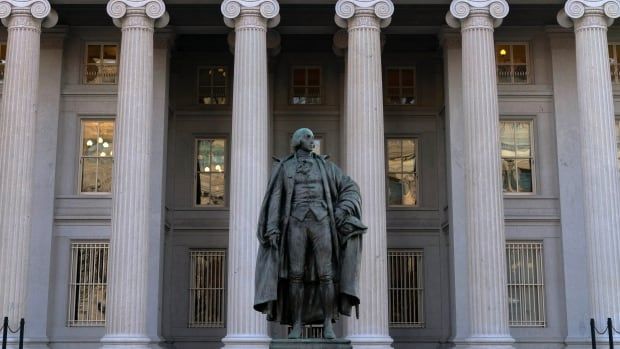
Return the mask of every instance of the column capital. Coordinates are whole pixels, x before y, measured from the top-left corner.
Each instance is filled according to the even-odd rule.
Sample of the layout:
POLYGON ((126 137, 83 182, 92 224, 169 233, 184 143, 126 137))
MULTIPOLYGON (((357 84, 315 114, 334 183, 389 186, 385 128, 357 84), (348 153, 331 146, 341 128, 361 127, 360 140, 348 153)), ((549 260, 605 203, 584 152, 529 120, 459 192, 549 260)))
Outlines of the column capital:
POLYGON ((474 13, 485 13, 493 19, 494 19, 493 27, 498 27, 502 22, 504 18, 508 15, 509 10, 509 6, 506 0, 453 0, 450 6, 450 10, 446 15, 446 21, 448 25, 454 28, 459 28, 461 25, 461 21, 465 19, 474 13))
POLYGON ((128 10, 142 9, 147 17, 155 20, 155 28, 163 28, 169 23, 169 16, 166 10, 165 4, 163 0, 110 0, 107 5, 107 13, 113 20, 115 25, 120 28, 121 26, 120 19, 126 16, 128 10))
POLYGON ((224 21, 227 26, 231 28, 235 28, 235 22, 238 17, 244 13, 251 12, 255 12, 267 20, 267 27, 272 28, 278 25, 280 20, 279 13, 280 8, 277 0, 223 0, 221 7, 221 11, 224 17, 224 21))
POLYGON ((55 26, 58 20, 58 14, 52 9, 48 0, 0 0, 0 18, 3 24, 8 27, 8 23, 6 20, 13 14, 19 12, 28 11, 35 19, 42 20, 41 26, 48 28, 55 26))
MULTIPOLYGON (((620 17, 620 0, 568 0, 565 4, 564 8, 560 10, 557 16, 558 23, 565 28, 569 28, 573 26, 575 20, 582 19, 587 14, 592 14, 605 20, 604 25, 610 26, 616 18, 620 17)), ((601 24, 596 21, 592 21, 591 23, 582 23, 587 26, 598 25, 601 24)))
POLYGON ((342 28, 348 28, 348 20, 361 13, 368 14, 369 12, 374 14, 380 21, 380 27, 383 28, 389 26, 394 10, 394 6, 391 0, 338 0, 336 7, 336 13, 335 20, 336 24, 342 28))

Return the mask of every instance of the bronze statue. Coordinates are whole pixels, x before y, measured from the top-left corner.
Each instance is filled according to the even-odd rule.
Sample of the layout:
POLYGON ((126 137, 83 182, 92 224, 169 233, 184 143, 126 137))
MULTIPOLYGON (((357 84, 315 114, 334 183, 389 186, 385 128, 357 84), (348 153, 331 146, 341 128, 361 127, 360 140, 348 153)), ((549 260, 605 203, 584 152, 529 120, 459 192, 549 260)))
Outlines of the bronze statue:
POLYGON ((261 210, 257 234, 260 244, 256 268, 254 309, 267 315, 268 321, 276 321, 293 326, 288 339, 300 338, 304 324, 323 324, 324 338, 335 339, 332 322, 336 320, 339 313, 350 316, 352 307, 359 307, 358 282, 362 243, 361 238, 367 228, 361 221, 361 198, 358 185, 326 157, 313 153, 314 136, 311 130, 303 128, 295 132, 291 141, 294 153, 283 159, 276 161, 261 210))

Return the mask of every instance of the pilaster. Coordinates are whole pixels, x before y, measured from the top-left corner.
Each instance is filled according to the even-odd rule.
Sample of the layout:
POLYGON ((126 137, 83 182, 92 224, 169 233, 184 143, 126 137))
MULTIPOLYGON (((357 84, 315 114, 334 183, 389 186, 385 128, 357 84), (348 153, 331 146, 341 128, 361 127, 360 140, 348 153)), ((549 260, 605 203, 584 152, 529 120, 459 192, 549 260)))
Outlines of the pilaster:
POLYGON ((112 227, 110 246, 107 308, 106 321, 106 334, 102 339, 103 348, 155 348, 159 339, 149 337, 147 325, 148 321, 148 282, 149 270, 153 267, 150 255, 151 236, 149 236, 151 143, 153 105, 154 29, 156 24, 163 25, 167 23, 165 4, 160 0, 111 0, 107 7, 107 12, 121 28, 122 33, 117 112, 115 131, 115 163, 113 172, 112 227))
MULTIPOLYGON (((41 26, 54 26, 56 22, 48 0, 29 1, 23 0, 0 0, 0 19, 8 27, 7 54, 3 87, 3 95, 0 111, 0 163, 3 164, 0 173, 0 266, 0 312, 0 317, 9 316, 11 327, 17 328, 21 318, 26 318, 26 297, 28 292, 30 245, 32 226, 33 171, 35 154, 35 133, 38 101, 41 26)), ((9 346, 14 345, 16 338, 10 337, 9 346)))
POLYGON ((465 200, 467 228, 466 240, 467 252, 469 300, 469 334, 459 343, 455 341, 455 345, 475 348, 510 348, 513 342, 508 329, 508 316, 503 197, 500 172, 499 117, 493 31, 508 13, 508 4, 503 0, 454 0, 446 17, 448 24, 456 28, 461 27, 462 63, 462 102, 465 133, 464 138, 464 150, 465 200))
POLYGON ((607 28, 620 14, 620 0, 568 0, 558 15, 558 22, 565 27, 574 27, 576 54, 577 88, 581 148, 582 182, 584 197, 585 238, 587 255, 586 261, 587 267, 586 283, 590 289, 589 312, 586 316, 594 318, 599 325, 605 323, 607 317, 611 317, 616 324, 620 322, 620 246, 620 178, 616 156, 616 139, 614 121, 615 117, 608 53, 607 28))
POLYGON ((361 257, 360 280, 360 318, 350 317, 343 320, 345 335, 352 343, 354 348, 391 348, 392 339, 389 334, 387 278, 387 259, 386 206, 384 156, 384 127, 381 56, 381 28, 389 25, 394 9, 392 2, 388 0, 361 1, 357 0, 340 0, 336 5, 336 23, 348 32, 346 61, 345 108, 345 170, 359 185, 363 201, 362 208, 364 220, 368 227, 368 233, 364 237, 364 246, 361 257))
POLYGON ((258 0, 254 1, 234 0, 227 0, 222 3, 221 8, 225 23, 235 30, 234 39, 234 80, 231 142, 230 215, 228 269, 227 336, 222 340, 225 348, 242 348, 253 349, 268 348, 271 340, 268 334, 268 323, 264 316, 253 310, 255 270, 255 264, 258 248, 258 241, 254 233, 258 223, 259 211, 268 180, 270 167, 268 146, 269 120, 267 47, 267 28, 276 26, 279 21, 279 3, 274 0, 258 0))

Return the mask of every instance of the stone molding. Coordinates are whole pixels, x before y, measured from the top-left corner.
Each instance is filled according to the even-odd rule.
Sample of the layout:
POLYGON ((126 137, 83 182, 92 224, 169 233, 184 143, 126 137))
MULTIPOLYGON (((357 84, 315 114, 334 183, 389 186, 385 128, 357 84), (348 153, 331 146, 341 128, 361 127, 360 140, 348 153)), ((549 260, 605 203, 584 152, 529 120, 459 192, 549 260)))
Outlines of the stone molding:
POLYGON ((0 0, 0 18, 3 24, 8 27, 8 22, 6 21, 11 14, 15 13, 15 10, 29 10, 31 15, 36 19, 43 20, 41 26, 45 28, 50 28, 56 25, 58 21, 58 14, 52 9, 48 0, 0 0))
POLYGON ((453 0, 450 6, 450 10, 446 15, 446 21, 449 26, 453 28, 459 28, 461 25, 461 21, 467 18, 473 13, 482 11, 488 13, 489 16, 494 19, 494 27, 498 27, 509 12, 509 6, 506 0, 453 0))
POLYGON ((124 17, 127 13, 128 9, 144 9, 146 16, 154 20, 155 20, 155 28, 163 28, 169 23, 169 16, 166 10, 165 4, 163 0, 110 0, 107 5, 106 9, 109 16, 113 18, 114 23, 117 27, 121 27, 120 19, 124 17))
MULTIPOLYGON (((568 0, 565 4, 564 8, 560 10, 557 16, 557 22, 563 27, 570 28, 574 25, 573 21, 579 19, 583 18, 586 13, 595 13, 605 18, 607 26, 611 26, 616 18, 620 17, 620 0, 568 0)), ((598 24, 593 22, 592 25, 596 25, 598 24)))
POLYGON ((374 12, 374 14, 380 21, 380 27, 383 28, 387 27, 391 23, 391 18, 394 12, 394 6, 391 0, 339 0, 336 5, 336 13, 335 20, 336 24, 342 28, 347 28, 348 24, 348 20, 353 18, 356 14, 370 10, 374 12))
POLYGON ((224 21, 227 26, 231 28, 235 28, 235 20, 245 11, 257 10, 263 18, 267 19, 267 27, 272 28, 278 25, 280 20, 279 12, 280 10, 279 3, 275 0, 226 0, 222 2, 221 11, 224 17, 224 21))

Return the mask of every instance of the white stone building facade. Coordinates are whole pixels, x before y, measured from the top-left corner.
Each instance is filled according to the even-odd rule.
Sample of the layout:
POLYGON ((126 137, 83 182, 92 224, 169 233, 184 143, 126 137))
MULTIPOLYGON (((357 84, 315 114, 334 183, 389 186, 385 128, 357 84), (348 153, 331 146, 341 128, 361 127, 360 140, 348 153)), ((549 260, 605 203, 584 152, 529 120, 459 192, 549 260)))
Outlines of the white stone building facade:
MULTIPOLYGON (((288 154, 290 136, 299 127, 313 128, 319 142, 318 153, 327 154, 361 185, 365 223, 369 226, 362 257, 360 318, 342 318, 335 329, 357 348, 589 348, 591 317, 601 328, 608 317, 620 325, 620 111, 620 30, 612 25, 620 13, 619 0, 338 0, 109 0, 0 0, 0 77, 2 84, 0 116, 0 316, 8 316, 14 328, 22 317, 26 320, 25 347, 38 349, 141 348, 268 348, 270 339, 284 336, 288 328, 270 323, 252 309, 257 218, 273 159, 288 154)), ((306 336, 320 335, 321 328, 308 327, 306 336)), ((16 338, 9 335, 9 347, 16 347, 16 338)))

